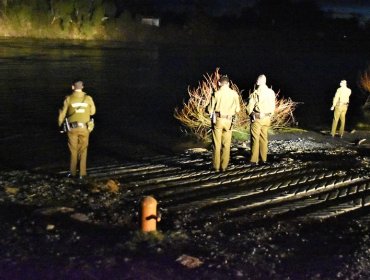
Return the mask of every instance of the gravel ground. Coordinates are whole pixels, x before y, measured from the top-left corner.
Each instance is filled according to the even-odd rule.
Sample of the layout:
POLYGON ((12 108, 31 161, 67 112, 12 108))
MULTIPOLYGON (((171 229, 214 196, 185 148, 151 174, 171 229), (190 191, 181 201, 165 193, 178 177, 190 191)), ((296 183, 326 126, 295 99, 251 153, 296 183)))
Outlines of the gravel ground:
MULTIPOLYGON (((96 179, 82 182, 37 170, 0 171, 0 205, 1 209, 0 240, 0 279, 212 279, 370 279, 370 261, 369 214, 365 212, 358 216, 341 218, 324 222, 299 223, 287 221, 277 221, 255 227, 235 224, 232 228, 221 229, 216 232, 209 230, 210 225, 200 224, 190 228, 186 228, 186 214, 173 223, 180 225, 174 228, 164 221, 157 233, 144 234, 137 230, 139 199, 131 192, 125 192, 123 187, 117 192, 110 191, 105 180, 96 179)), ((271 137, 270 153, 272 161, 292 160, 292 155, 313 156, 320 158, 320 154, 346 155, 359 158, 363 168, 357 172, 368 173, 370 162, 367 141, 357 145, 360 139, 368 138, 368 133, 359 132, 347 133, 343 139, 332 138, 324 134, 312 132, 297 132, 286 134, 276 134, 271 137)))

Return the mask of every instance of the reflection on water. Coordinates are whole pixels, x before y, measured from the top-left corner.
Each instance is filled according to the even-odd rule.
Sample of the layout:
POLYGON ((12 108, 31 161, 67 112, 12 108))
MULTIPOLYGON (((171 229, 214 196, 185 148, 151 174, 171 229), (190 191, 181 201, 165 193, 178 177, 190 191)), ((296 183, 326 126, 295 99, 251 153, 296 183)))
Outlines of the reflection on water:
POLYGON ((65 95, 70 94, 70 82, 77 78, 84 80, 86 92, 93 96, 97 105, 96 128, 91 138, 89 159, 113 158, 119 160, 129 156, 145 156, 150 154, 171 152, 184 141, 179 132, 179 125, 173 117, 173 109, 181 104, 187 97, 187 85, 195 86, 205 73, 212 73, 216 67, 221 67, 221 73, 228 74, 237 85, 247 93, 260 73, 265 73, 276 91, 280 89, 281 95, 302 103, 295 112, 299 123, 310 127, 331 125, 331 114, 329 110, 334 93, 341 79, 347 79, 354 92, 355 105, 357 88, 355 84, 358 71, 362 70, 368 57, 365 53, 324 50, 307 52, 307 48, 301 49, 274 49, 269 46, 249 47, 197 47, 165 45, 84 42, 80 43, 72 42, 13 40, 2 39, 0 43, 0 122, 1 166, 22 167, 22 166, 55 165, 66 162, 67 153, 64 136, 58 134, 57 121, 57 113, 65 95))

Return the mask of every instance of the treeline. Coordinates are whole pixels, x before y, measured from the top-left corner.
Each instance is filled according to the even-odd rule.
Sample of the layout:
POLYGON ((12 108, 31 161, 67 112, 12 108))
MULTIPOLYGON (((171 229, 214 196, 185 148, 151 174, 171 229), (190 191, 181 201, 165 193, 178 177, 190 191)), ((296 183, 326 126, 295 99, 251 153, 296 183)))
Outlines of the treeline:
POLYGON ((370 26, 369 22, 360 26, 357 18, 343 19, 334 19, 323 13, 314 1, 274 0, 259 0, 252 6, 243 8, 239 13, 235 14, 218 16, 209 11, 210 4, 209 0, 199 0, 177 1, 182 5, 182 9, 170 9, 160 0, 0 0, 0 36, 63 39, 91 39, 137 41, 177 41, 195 39, 199 42, 211 42, 222 39, 242 40, 258 31, 285 36, 319 36, 323 38, 350 36, 356 36, 362 39, 364 34, 369 34, 370 26), (160 28, 141 24, 140 18, 149 16, 160 18, 160 28))
POLYGON ((146 40, 145 36, 149 35, 154 39, 158 32, 155 28, 142 25, 138 19, 133 17, 129 10, 120 1, 108 0, 0 0, 0 36, 17 37, 49 38, 54 39, 100 39, 104 40, 108 39, 117 40, 146 40), (147 29, 153 29, 150 33, 147 29))

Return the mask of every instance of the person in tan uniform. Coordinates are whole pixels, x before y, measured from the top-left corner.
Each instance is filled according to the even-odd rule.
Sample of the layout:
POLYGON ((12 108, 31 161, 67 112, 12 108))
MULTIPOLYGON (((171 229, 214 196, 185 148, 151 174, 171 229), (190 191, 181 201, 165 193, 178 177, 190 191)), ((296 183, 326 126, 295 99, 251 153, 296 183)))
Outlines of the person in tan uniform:
POLYGON ((348 88, 346 80, 342 80, 340 83, 340 87, 338 88, 334 97, 333 102, 331 108, 332 112, 334 109, 334 116, 332 124, 331 133, 332 137, 335 137, 338 122, 340 119, 340 127, 339 131, 340 137, 343 137, 345 125, 345 118, 349 103, 349 98, 351 94, 351 89, 348 88))
POLYGON ((82 91, 83 87, 83 81, 77 81, 73 83, 72 88, 73 92, 65 98, 62 109, 59 111, 58 124, 60 127, 65 121, 67 125, 68 146, 70 151, 70 177, 77 177, 77 167, 79 170, 79 174, 80 178, 84 178, 87 174, 86 170, 87 152, 89 141, 89 136, 90 132, 88 128, 88 122, 90 121, 90 117, 95 114, 96 110, 94 102, 91 96, 82 91))
POLYGON ((267 160, 268 144, 268 130, 271 124, 271 118, 274 113, 275 109, 275 92, 270 88, 266 84, 266 76, 261 74, 258 78, 256 83, 258 87, 254 92, 250 94, 249 101, 246 110, 251 119, 250 129, 251 133, 251 154, 250 163, 253 165, 257 165, 260 159, 264 164, 267 160))
POLYGON ((238 93, 229 87, 230 82, 228 77, 225 75, 220 78, 218 82, 219 88, 214 94, 208 107, 208 112, 210 113, 213 125, 212 133, 213 143, 213 167, 216 172, 226 170, 228 166, 230 158, 230 150, 232 135, 232 123, 236 113, 240 112, 240 101, 238 93))

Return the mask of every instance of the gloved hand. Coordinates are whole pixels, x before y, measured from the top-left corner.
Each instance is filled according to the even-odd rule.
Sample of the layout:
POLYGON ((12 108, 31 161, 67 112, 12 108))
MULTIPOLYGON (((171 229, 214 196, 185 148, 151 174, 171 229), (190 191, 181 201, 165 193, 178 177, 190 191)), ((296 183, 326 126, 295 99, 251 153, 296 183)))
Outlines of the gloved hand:
POLYGON ((332 112, 334 110, 334 106, 333 105, 330 109, 332 112))

